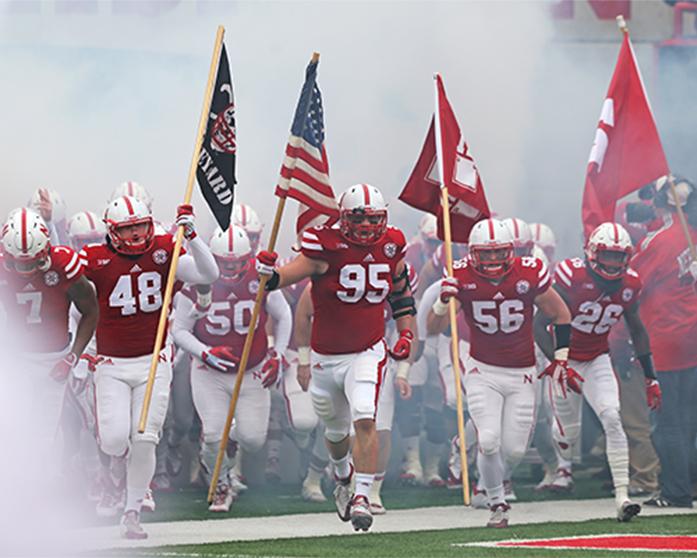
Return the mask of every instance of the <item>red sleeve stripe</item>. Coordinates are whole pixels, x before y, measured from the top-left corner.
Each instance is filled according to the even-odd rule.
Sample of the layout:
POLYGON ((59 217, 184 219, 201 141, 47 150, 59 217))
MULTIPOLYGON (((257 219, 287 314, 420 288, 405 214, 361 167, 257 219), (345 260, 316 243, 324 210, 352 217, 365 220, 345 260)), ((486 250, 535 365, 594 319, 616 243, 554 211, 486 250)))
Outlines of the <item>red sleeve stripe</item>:
POLYGON ((561 266, 558 266, 555 274, 555 278, 565 284, 566 286, 571 287, 571 281, 569 276, 561 268, 561 266))
POLYGON ((538 288, 541 289, 545 288, 550 282, 550 275, 547 271, 542 279, 541 277, 541 279, 538 284, 538 288))
POLYGON ((546 265, 542 262, 540 269, 538 273, 538 278, 542 278, 543 275, 548 274, 548 269, 546 265))
POLYGON ((78 260, 78 253, 73 253, 73 255, 68 264, 66 264, 65 269, 66 272, 72 272, 76 265, 79 265, 78 260))
POLYGON ((561 263, 560 261, 559 267, 565 274, 570 280, 573 275, 573 272, 566 261, 562 261, 561 263))

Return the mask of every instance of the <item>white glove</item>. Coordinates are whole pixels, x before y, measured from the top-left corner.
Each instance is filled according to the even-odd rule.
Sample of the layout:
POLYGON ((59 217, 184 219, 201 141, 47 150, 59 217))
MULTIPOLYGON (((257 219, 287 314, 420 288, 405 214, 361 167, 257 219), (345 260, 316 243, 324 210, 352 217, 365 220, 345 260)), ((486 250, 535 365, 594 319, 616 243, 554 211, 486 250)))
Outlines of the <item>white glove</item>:
POLYGON ((693 281, 693 282, 697 282, 697 260, 693 260, 690 264, 688 269, 690 274, 691 274, 693 281))
POLYGON ((196 237, 195 223, 192 206, 187 204, 183 204, 177 207, 177 217, 175 222, 177 227, 182 226, 184 227, 184 237, 190 241, 196 237))

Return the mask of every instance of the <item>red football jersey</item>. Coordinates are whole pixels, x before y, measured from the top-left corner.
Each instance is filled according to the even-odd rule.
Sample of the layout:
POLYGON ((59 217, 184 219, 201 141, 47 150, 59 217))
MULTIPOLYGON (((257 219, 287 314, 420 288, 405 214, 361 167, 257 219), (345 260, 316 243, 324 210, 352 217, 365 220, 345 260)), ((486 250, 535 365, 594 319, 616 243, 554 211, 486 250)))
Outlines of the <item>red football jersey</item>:
POLYGON ((417 237, 417 239, 409 243, 406 248, 405 259, 408 264, 414 268, 418 273, 432 256, 432 253, 421 239, 417 237))
MULTIPOLYGON (((259 281, 253 260, 250 269, 237 283, 231 284, 218 280, 212 287, 212 302, 208 314, 196 322, 193 333, 202 343, 211 346, 230 346, 236 356, 241 357, 251 318, 259 285, 259 281)), ((264 303, 262 303, 253 339, 247 367, 247 371, 262 362, 267 354, 268 347, 265 327, 267 319, 264 303)), ((196 291, 188 287, 181 293, 196 302, 196 291)))
MULTIPOLYGON (((677 217, 669 216, 664 227, 646 237, 632 261, 632 266, 640 275, 644 284, 641 300, 640 315, 649 333, 656 369, 662 371, 672 371, 697 366, 697 294, 692 285, 692 278, 688 270, 691 258, 683 232, 677 217)), ((693 241, 697 243, 697 231, 690 226, 690 231, 693 241)))
POLYGON ((480 275, 471 268, 467 258, 455 262, 454 276, 458 279, 459 287, 458 297, 469 329, 470 339, 470 355, 475 359, 485 363, 501 367, 518 368, 533 366, 535 362, 533 331, 533 321, 534 299, 550 287, 551 279, 548 269, 540 259, 529 257, 515 258, 510 270, 497 285, 480 275))
POLYGON ((71 248, 63 246, 55 246, 50 249, 51 268, 44 272, 39 272, 29 277, 24 276, 9 270, 5 266, 4 257, 0 253, 0 302, 8 330, 14 342, 21 344, 20 350, 33 353, 51 353, 58 352, 66 348, 70 342, 69 327, 69 310, 71 302, 67 290, 82 276, 84 270, 77 253, 71 248))
MULTIPOLYGON (((144 254, 129 256, 117 253, 107 244, 87 245, 80 254, 87 268, 85 274, 96 287, 100 311, 96 334, 98 354, 123 358, 137 357, 152 353, 174 245, 173 235, 155 235, 153 246, 144 254)), ((182 286, 178 281, 175 285, 175 291, 182 286)))
MULTIPOLYGON (((445 245, 441 244, 433 253, 431 259, 432 264, 435 270, 441 272, 443 276, 447 276, 447 267, 445 245)), ((458 262, 457 261, 467 257, 468 252, 468 248, 466 244, 456 243, 452 243, 452 251, 453 263, 458 262)))
POLYGON ((604 353, 609 353, 609 344, 608 340, 610 329, 622 318, 624 311, 636 303, 642 286, 638 274, 629 268, 616 291, 610 293, 604 292, 595 282, 584 260, 579 258, 571 258, 560 262, 557 266, 555 274, 555 284, 565 299, 572 315, 572 330, 570 343, 569 358, 581 361, 589 361, 604 353))
POLYGON ((351 243, 342 236, 338 228, 314 227, 304 233, 301 246, 302 252, 307 257, 327 262, 329 267, 326 273, 312 278, 312 299, 314 311, 311 343, 313 350, 321 354, 344 354, 361 352, 381 340, 385 333, 384 320, 385 302, 390 292, 398 264, 404 257, 406 245, 405 237, 399 229, 388 226, 386 233, 379 241, 371 245, 362 245, 351 243))

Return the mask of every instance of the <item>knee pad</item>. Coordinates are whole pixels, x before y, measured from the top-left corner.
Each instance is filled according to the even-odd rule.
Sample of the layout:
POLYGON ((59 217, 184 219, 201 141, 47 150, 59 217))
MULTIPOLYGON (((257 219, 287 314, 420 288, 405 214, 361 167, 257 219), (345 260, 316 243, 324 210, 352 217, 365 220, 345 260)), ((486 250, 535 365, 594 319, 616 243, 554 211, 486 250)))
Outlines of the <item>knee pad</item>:
POLYGON ((333 443, 337 443, 343 440, 349 435, 350 429, 350 424, 340 424, 337 422, 325 422, 325 428, 324 437, 329 441, 333 443))
POLYGON ((487 430, 478 430, 478 444, 480 449, 482 453, 486 455, 490 455, 495 453, 499 451, 501 442, 499 438, 492 432, 487 430))
POLYGON ((117 457, 121 457, 127 452, 129 445, 129 440, 126 438, 100 436, 99 441, 99 446, 102 451, 109 456, 117 457))
POLYGON ((258 452, 264 445, 266 441, 266 437, 265 433, 260 436, 255 436, 245 435, 241 436, 237 435, 235 439, 239 444, 246 454, 247 453, 252 454, 258 452))
POLYGON ((445 419, 442 412, 426 407, 424 410, 426 436, 428 441, 434 444, 444 444, 448 439, 446 428, 445 419))
POLYGON ((352 395, 350 399, 351 403, 351 414, 353 422, 364 419, 374 419, 376 412, 376 384, 370 382, 356 381, 352 395))
POLYGON ((606 435, 611 435, 614 433, 624 432, 619 411, 617 408, 610 408, 601 412, 598 417, 602 425, 606 435))
POLYGON ((330 395, 323 391, 311 389, 310 392, 313 408, 318 417, 325 421, 332 418, 334 416, 335 412, 333 401, 330 395))

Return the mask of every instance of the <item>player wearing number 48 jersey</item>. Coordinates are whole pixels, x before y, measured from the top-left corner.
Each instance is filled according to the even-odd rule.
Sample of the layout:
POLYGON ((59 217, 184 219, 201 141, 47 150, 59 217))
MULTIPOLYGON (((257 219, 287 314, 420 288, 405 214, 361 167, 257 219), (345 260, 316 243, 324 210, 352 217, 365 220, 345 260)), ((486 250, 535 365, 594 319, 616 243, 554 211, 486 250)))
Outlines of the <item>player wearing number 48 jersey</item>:
MULTIPOLYGON (((96 334, 98 361, 95 374, 99 443, 105 453, 117 458, 127 457, 126 477, 127 501, 121 525, 123 535, 128 538, 146 538, 139 519, 141 505, 155 469, 155 450, 167 411, 172 370, 172 346, 167 343, 160 354, 145 433, 138 433, 138 425, 174 243, 171 235, 155 235, 153 219, 148 207, 134 197, 122 196, 109 203, 103 217, 108 230, 105 244, 86 246, 80 253, 86 267, 86 275, 96 288, 100 311, 96 334)), ((179 206, 176 224, 183 227, 190 254, 181 255, 176 273, 176 280, 197 284, 211 284, 218 276, 217 265, 206 244, 195 233, 192 206, 179 206)))
POLYGON ((277 255, 262 251, 257 258, 257 269, 262 273, 272 275, 267 284, 271 290, 298 282, 307 277, 313 278, 311 294, 314 311, 310 347, 300 347, 298 351, 300 365, 311 364, 310 391, 315 411, 325 424, 325 435, 337 478, 335 501, 340 518, 352 522, 354 529, 368 530, 372 523, 368 495, 376 472, 377 440, 375 417, 387 359, 384 318, 385 304, 389 300, 400 336, 390 354, 399 361, 408 358, 413 335, 411 330, 415 310, 404 259, 406 241, 401 231, 387 225, 387 206, 379 190, 367 184, 358 184, 349 188, 340 198, 340 224, 336 227, 312 227, 303 234, 300 257, 278 270, 273 269, 277 255), (353 449, 353 462, 355 466, 355 495, 351 496, 350 485, 353 469, 349 462, 349 452, 351 423, 355 426, 356 439, 353 449))
MULTIPOLYGON (((632 251, 630 234, 620 225, 615 223, 603 223, 592 232, 587 242, 584 260, 576 258, 563 261, 557 266, 554 287, 568 304, 573 316, 569 360, 569 364, 585 378, 583 394, 602 424, 607 439, 607 456, 614 484, 618 520, 627 521, 640 512, 640 505, 628 500, 629 460, 627 440, 620 417, 619 388, 609 355, 608 337, 611 327, 624 316, 639 361, 646 377, 647 399, 652 410, 660 405, 661 395, 651 357, 648 334, 639 316, 639 294, 642 286, 638 274, 628 267, 632 251)), ((575 393, 565 398, 550 392, 555 418, 553 432, 560 452, 558 476, 571 480, 571 455, 573 446, 580 436, 582 397, 575 393)), ((536 337, 540 346, 547 354, 551 350, 544 317, 538 316, 535 323, 536 337)))
POLYGON ((535 305, 555 323, 557 349, 553 366, 560 380, 565 382, 574 372, 566 367, 570 327, 570 314, 561 297, 551 288, 551 278, 546 266, 538 259, 530 257, 514 258, 514 239, 510 229, 501 220, 489 219, 475 224, 469 238, 469 256, 454 265, 454 276, 442 279, 440 297, 433 306, 428 318, 428 332, 436 335, 448 327, 448 301, 453 297, 463 312, 470 331, 470 355, 466 362, 464 383, 469 411, 477 432, 479 449, 478 466, 491 512, 488 527, 507 527, 509 505, 505 502, 503 482, 504 460, 512 471, 526 451, 534 421, 535 397, 534 381, 536 376, 532 318, 535 305))

